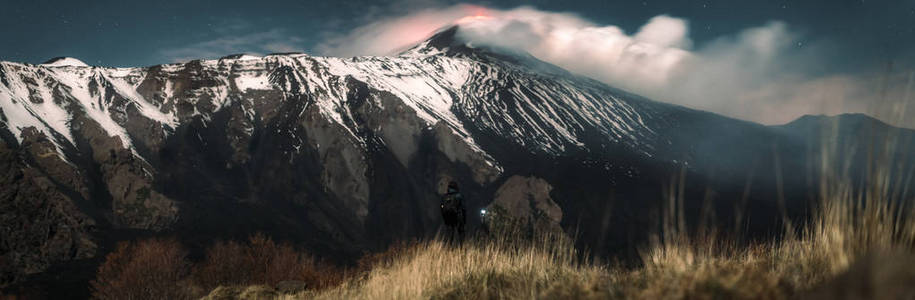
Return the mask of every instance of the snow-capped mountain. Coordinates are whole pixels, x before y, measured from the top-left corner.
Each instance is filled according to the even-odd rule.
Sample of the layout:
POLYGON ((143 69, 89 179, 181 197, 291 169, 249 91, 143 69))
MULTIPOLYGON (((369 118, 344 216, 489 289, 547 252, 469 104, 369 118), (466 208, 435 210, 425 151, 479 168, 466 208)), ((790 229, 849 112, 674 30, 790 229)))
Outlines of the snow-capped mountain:
MULTIPOLYGON (((136 153, 128 126, 127 110, 137 110, 136 117, 160 127, 165 138, 179 126, 199 117, 206 119, 226 106, 239 104, 246 107, 246 117, 252 121, 256 116, 245 96, 265 91, 280 92, 286 98, 302 95, 313 97, 306 106, 316 106, 322 116, 348 131, 349 136, 365 144, 364 138, 357 133, 359 125, 351 122, 353 113, 345 95, 352 90, 344 83, 348 77, 364 83, 378 93, 389 93, 413 111, 423 125, 430 126, 441 123, 479 154, 486 156, 464 123, 469 123, 481 130, 506 137, 532 150, 558 155, 569 151, 586 149, 587 131, 599 132, 609 143, 625 145, 650 156, 657 136, 647 123, 658 121, 658 105, 628 98, 606 87, 582 78, 576 78, 556 68, 553 75, 523 64, 478 59, 473 52, 461 53, 452 48, 467 47, 458 44, 439 47, 432 45, 438 40, 432 39, 395 57, 358 57, 352 58, 314 57, 303 54, 271 55, 264 57, 236 55, 214 60, 141 68, 107 68, 91 67, 74 58, 58 58, 37 66, 3 62, 4 85, 0 89, 7 126, 20 143, 22 130, 31 126, 51 138, 62 158, 64 147, 76 147, 70 128, 75 114, 83 113, 104 129, 108 136, 119 138, 126 148, 136 153), (175 86, 175 79, 199 76, 208 79, 202 87, 175 86)), ((455 27, 438 34, 437 39, 452 39, 455 27)), ((496 164, 489 156, 487 162, 496 164)))
MULTIPOLYGON (((581 238, 599 252, 633 240, 631 231, 645 231, 649 208, 671 175, 685 169, 695 179, 687 193, 699 193, 712 186, 723 196, 740 194, 751 172, 770 174, 774 153, 788 153, 804 147, 803 139, 769 127, 648 100, 568 72, 521 53, 471 46, 457 37, 458 27, 451 27, 397 56, 340 58, 301 54, 241 55, 140 68, 110 68, 89 66, 74 58, 58 58, 41 65, 0 62, 0 168, 1 173, 0 216, 4 239, 0 254, 11 271, 1 275, 9 282, 44 270, 53 263, 97 257, 111 241, 123 238, 123 230, 166 232, 205 239, 240 236, 255 231, 266 231, 278 238, 299 242, 319 253, 333 253, 342 257, 385 246, 393 240, 432 235, 440 224, 437 199, 441 188, 453 179, 462 185, 471 207, 539 200, 562 210, 553 221, 567 228, 579 226, 581 238)), ((787 191, 803 197, 803 174, 789 174, 787 191)), ((782 168, 805 164, 800 157, 781 157, 782 168)), ((749 202, 749 207, 772 208, 772 201, 749 202)), ((776 184, 765 176, 757 176, 758 187, 776 184)), ((770 195, 763 191, 750 198, 766 199, 770 195)))

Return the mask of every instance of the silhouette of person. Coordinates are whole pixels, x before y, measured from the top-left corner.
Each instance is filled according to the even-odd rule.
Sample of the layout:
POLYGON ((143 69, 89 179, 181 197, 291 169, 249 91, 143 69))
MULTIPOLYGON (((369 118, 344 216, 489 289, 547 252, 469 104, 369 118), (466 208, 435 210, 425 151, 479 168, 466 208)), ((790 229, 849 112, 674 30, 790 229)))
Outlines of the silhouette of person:
POLYGON ((464 238, 464 228, 466 221, 466 212, 464 206, 464 200, 457 183, 453 181, 448 184, 447 192, 443 197, 441 203, 441 210, 443 219, 448 231, 447 233, 449 242, 453 242, 462 243, 464 238))

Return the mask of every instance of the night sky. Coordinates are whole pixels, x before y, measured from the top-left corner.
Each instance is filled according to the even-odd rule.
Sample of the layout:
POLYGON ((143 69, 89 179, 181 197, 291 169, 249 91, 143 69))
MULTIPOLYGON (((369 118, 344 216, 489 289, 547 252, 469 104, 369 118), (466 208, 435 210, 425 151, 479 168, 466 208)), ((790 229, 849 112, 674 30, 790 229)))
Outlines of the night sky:
MULTIPOLYGON (((263 52, 263 43, 273 43, 276 50, 295 50, 317 54, 314 47, 329 36, 350 30, 379 18, 403 14, 423 8, 458 3, 450 1, 113 1, 90 1, 4 0, 0 12, 0 60, 39 63, 56 56, 73 56, 95 65, 114 66, 140 66, 174 62, 183 46, 233 37, 264 33, 267 37, 252 42, 240 41, 223 46, 226 51, 245 52, 263 52)), ((542 10, 575 13, 598 24, 617 25, 628 32, 635 31, 651 17, 662 14, 690 20, 690 37, 699 45, 711 39, 773 20, 785 21, 795 32, 802 32, 806 38, 828 42, 836 47, 827 55, 835 55, 836 64, 828 67, 842 69, 871 68, 892 62, 899 66, 912 66, 915 49, 915 0, 891 1, 861 1, 839 0, 817 1, 617 1, 536 0, 532 1, 501 1, 465 2, 506 9, 526 5, 542 10)), ((219 56, 233 53, 200 53, 206 56, 219 56)))

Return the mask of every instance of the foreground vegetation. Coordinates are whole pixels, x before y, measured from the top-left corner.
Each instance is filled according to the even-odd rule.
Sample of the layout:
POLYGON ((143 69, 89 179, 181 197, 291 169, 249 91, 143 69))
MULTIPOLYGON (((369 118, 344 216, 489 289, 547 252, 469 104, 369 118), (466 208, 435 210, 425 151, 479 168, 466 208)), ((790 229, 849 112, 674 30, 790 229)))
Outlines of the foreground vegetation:
MULTIPOLYGON (((873 142, 868 149, 869 164, 863 170, 863 176, 851 176, 850 160, 840 158, 839 143, 825 133, 820 148, 818 194, 809 219, 796 224, 788 222, 780 240, 743 245, 712 227, 688 232, 682 216, 683 199, 671 192, 662 219, 663 229, 641 253, 641 265, 630 267, 589 261, 562 235, 546 234, 532 240, 517 240, 510 234, 491 239, 476 240, 456 248, 434 241, 392 248, 373 264, 334 287, 288 294, 275 294, 277 298, 358 299, 456 299, 460 298, 565 299, 613 298, 624 299, 910 299, 915 297, 915 211, 906 182, 912 172, 898 167, 908 165, 895 152, 897 141, 890 138, 873 142)), ((676 180, 670 190, 677 191, 676 180)))
POLYGON ((469 299, 771 299, 794 298, 817 299, 888 299, 911 298, 915 293, 915 226, 911 220, 911 210, 877 193, 855 193, 832 186, 839 194, 827 194, 811 222, 786 230, 793 233, 778 242, 742 245, 717 236, 711 231, 693 235, 685 234, 674 221, 642 254, 642 263, 637 267, 627 267, 590 261, 564 235, 544 234, 532 239, 517 238, 509 234, 493 238, 471 240, 457 247, 438 240, 398 245, 386 252, 367 256, 356 267, 344 271, 319 263, 285 245, 276 244, 262 236, 256 236, 246 243, 220 242, 209 250, 205 261, 193 265, 182 263, 181 253, 166 249, 181 249, 171 240, 153 240, 125 246, 109 256, 93 285, 96 297, 111 299, 193 298, 220 299, 469 299), (300 283, 300 288, 288 289, 288 279, 300 283), (134 258, 124 260, 125 252, 134 258), (157 291, 161 294, 142 294, 157 291))
MULTIPOLYGON (((473 239, 457 247, 438 240, 401 244, 385 252, 366 256, 355 267, 339 268, 322 262, 288 245, 258 234, 243 242, 215 242, 201 261, 191 262, 181 244, 171 239, 154 239, 122 244, 106 258, 91 286, 94 298, 105 299, 416 299, 606 299, 774 299, 793 298, 816 299, 912 299, 915 293, 915 209, 900 176, 908 176, 888 148, 873 147, 863 184, 853 180, 840 160, 826 156, 821 159, 818 197, 809 220, 787 225, 780 240, 753 244, 739 243, 715 228, 687 231, 682 215, 683 200, 671 192, 661 219, 663 228, 641 252, 641 262, 634 267, 592 261, 563 234, 552 232, 537 234, 532 238, 521 238, 509 231, 492 237, 473 239)), ((826 154, 838 152, 823 148, 826 154)))
MULTIPOLYGON (((418 298, 449 299, 465 298, 562 299, 614 298, 625 299, 910 299, 915 297, 915 212, 905 179, 912 171, 899 169, 907 163, 899 160, 894 149, 897 141, 890 139, 875 141, 868 150, 869 164, 865 169, 862 184, 849 173, 851 166, 838 153, 839 143, 824 135, 821 146, 819 194, 810 219, 795 225, 788 222, 781 239, 757 244, 741 244, 711 228, 688 231, 682 216, 683 199, 671 192, 662 218, 663 229, 641 253, 641 264, 637 267, 627 267, 584 260, 585 255, 574 249, 568 239, 550 234, 526 241, 508 238, 516 235, 503 235, 499 238, 474 241, 460 247, 450 247, 435 241, 392 250, 381 263, 333 288, 280 296, 289 299, 303 298, 336 299, 414 299, 418 298)), ((678 189, 673 183, 670 192, 678 189)))

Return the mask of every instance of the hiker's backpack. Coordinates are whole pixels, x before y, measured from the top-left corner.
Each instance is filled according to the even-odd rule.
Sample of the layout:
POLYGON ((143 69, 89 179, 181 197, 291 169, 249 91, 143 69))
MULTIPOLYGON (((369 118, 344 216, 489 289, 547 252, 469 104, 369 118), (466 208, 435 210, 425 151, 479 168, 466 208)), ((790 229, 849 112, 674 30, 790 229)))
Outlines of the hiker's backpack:
POLYGON ((460 193, 449 193, 444 196, 442 200, 441 207, 443 215, 459 215, 462 211, 462 197, 460 193))

